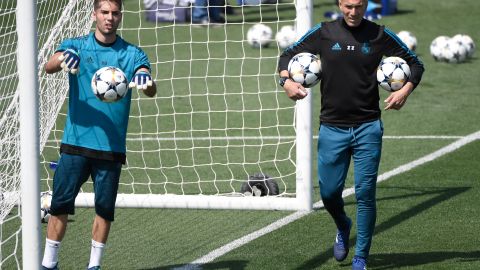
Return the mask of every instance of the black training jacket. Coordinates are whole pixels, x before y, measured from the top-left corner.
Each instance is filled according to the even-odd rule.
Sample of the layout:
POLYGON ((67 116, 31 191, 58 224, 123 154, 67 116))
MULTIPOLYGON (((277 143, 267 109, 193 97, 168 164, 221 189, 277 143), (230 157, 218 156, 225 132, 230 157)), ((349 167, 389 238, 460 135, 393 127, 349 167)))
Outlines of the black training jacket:
POLYGON ((322 80, 320 85, 321 99, 321 105, 320 122, 345 127, 357 126, 362 123, 372 121, 380 118, 381 112, 379 106, 379 92, 376 77, 376 71, 382 57, 396 56, 404 59, 410 67, 411 75, 409 79, 416 87, 420 82, 424 69, 423 64, 411 50, 389 29, 368 20, 364 19, 358 27, 349 27, 343 19, 321 23, 317 25, 308 32, 298 41, 283 52, 279 59, 278 71, 287 70, 290 59, 295 55, 302 52, 308 52, 320 55, 322 67, 322 80))

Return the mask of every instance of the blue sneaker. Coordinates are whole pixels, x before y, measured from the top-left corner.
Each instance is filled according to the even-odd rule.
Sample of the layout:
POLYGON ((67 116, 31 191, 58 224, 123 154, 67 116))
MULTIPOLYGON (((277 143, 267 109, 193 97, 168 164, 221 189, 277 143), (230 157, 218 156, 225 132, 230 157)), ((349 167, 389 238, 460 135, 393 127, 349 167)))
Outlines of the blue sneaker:
POLYGON ((53 268, 48 268, 42 265, 41 266, 41 270, 59 270, 58 266, 58 262, 53 268))
POLYGON ((341 261, 346 260, 344 259, 348 256, 349 250, 349 240, 350 232, 352 225, 352 223, 350 219, 349 220, 350 224, 348 230, 344 231, 337 230, 337 233, 334 244, 333 249, 335 259, 340 262, 341 261))
POLYGON ((367 263, 365 258, 357 256, 354 256, 352 263, 352 270, 367 270, 366 265, 367 263))
POLYGON ((87 270, 101 270, 101 267, 99 266, 95 266, 88 268, 88 264, 87 266, 87 270))

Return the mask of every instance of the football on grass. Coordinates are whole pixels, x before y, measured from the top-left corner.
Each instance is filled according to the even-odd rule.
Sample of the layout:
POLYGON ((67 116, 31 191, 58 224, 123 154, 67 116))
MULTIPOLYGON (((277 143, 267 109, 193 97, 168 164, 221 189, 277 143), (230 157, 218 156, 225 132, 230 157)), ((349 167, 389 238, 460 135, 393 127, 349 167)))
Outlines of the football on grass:
POLYGON ((467 46, 460 42, 456 39, 450 38, 447 42, 443 55, 446 62, 451 63, 460 63, 464 62, 467 58, 468 53, 467 48, 467 46))
POLYGON ((284 49, 290 46, 295 43, 296 39, 296 32, 294 26, 290 25, 285 25, 280 28, 280 30, 275 34, 275 39, 279 47, 279 48, 284 49))
POLYGON ((290 78, 296 82, 307 88, 310 88, 316 85, 321 79, 321 73, 322 71, 321 66, 321 62, 318 56, 310 53, 304 52, 296 55, 291 59, 288 65, 288 69, 290 78))
POLYGON ((377 80, 379 85, 384 89, 390 92, 396 91, 402 88, 407 81, 410 76, 410 69, 406 61, 399 57, 388 57, 382 60, 377 70, 377 80))
POLYGON ((100 69, 93 75, 91 83, 93 93, 94 93, 97 98, 104 102, 115 102, 123 98, 126 94, 128 90, 128 82, 125 75, 123 71, 116 67, 108 66, 100 69))
POLYGON ((44 223, 48 223, 48 222, 50 215, 50 209, 52 197, 52 194, 49 192, 42 192, 40 195, 40 207, 41 205, 40 214, 41 222, 44 223))
POLYGON ((469 36, 465 34, 458 34, 456 35, 451 38, 466 48, 467 52, 467 58, 472 58, 475 51, 475 44, 472 38, 469 36))
POLYGON ((250 27, 247 33, 247 41, 249 45, 255 48, 265 47, 269 47, 268 46, 272 40, 272 30, 268 25, 260 23, 257 23, 250 27))
POLYGON ((417 40, 416 38, 411 32, 403 30, 404 31, 400 31, 397 35, 408 48, 410 50, 415 51, 417 46, 417 40))

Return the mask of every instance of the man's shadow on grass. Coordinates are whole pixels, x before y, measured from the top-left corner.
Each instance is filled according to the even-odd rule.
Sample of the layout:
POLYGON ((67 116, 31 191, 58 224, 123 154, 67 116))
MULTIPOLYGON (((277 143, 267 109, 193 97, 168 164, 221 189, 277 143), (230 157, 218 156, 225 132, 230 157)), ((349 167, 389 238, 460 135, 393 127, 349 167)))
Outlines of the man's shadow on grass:
POLYGON ((171 265, 159 267, 151 268, 144 268, 141 270, 213 270, 217 269, 234 270, 242 270, 246 268, 248 261, 242 260, 229 260, 231 261, 226 261, 216 262, 203 264, 175 265, 171 265))
MULTIPOLYGON (((424 212, 435 206, 469 190, 472 187, 465 187, 443 188, 439 189, 435 187, 425 187, 421 190, 415 189, 407 195, 396 196, 377 198, 377 201, 403 199, 410 197, 415 197, 433 195, 435 196, 414 206, 375 226, 374 234, 378 234, 388 230, 403 222, 424 212)), ((443 252, 432 252, 409 254, 410 253, 377 254, 370 254, 368 266, 380 269, 384 269, 405 266, 416 266, 455 258, 480 261, 480 251, 470 252, 452 252, 447 251, 443 252)), ((310 269, 316 269, 320 267, 329 260, 333 258, 333 246, 312 258, 296 268, 297 270, 310 269)), ((352 252, 356 242, 356 235, 351 235, 349 245, 352 252)), ((391 189, 406 189, 403 187, 387 187, 391 189)), ((340 265, 346 266, 352 263, 345 261, 340 265)), ((380 189, 386 187, 377 187, 380 189)))
MULTIPOLYGON (((394 216, 384 222, 377 225, 374 234, 382 233, 403 222, 437 205, 469 190, 472 187, 459 187, 438 189, 433 187, 425 187, 421 190, 417 189, 410 189, 409 194, 405 195, 377 198, 377 201, 404 199, 422 196, 433 196, 433 197, 394 216)), ((387 269, 405 266, 416 266, 453 259, 460 259, 463 261, 480 261, 480 251, 466 252, 452 252, 447 251, 443 252, 405 253, 372 254, 369 259, 369 267, 377 269, 387 269)), ((213 270, 217 269, 242 270, 248 265, 248 261, 241 260, 235 261, 225 261, 194 265, 173 265, 151 268, 146 268, 142 270, 213 270)), ((329 248, 296 268, 297 270, 312 269, 319 269, 325 263, 333 257, 333 248, 329 248)), ((351 235, 350 244, 351 250, 355 245, 356 239, 356 235, 351 235)), ((351 263, 345 261, 339 265, 347 267, 351 263)), ((387 187, 391 189, 408 189, 403 187, 387 187)))
POLYGON ((374 254, 370 256, 369 261, 369 265, 377 270, 385 269, 389 269, 401 267, 411 267, 423 265, 427 265, 431 263, 441 262, 449 260, 455 260, 461 262, 480 261, 480 249, 479 251, 463 252, 455 252, 449 251, 414 253, 398 253, 378 254, 374 254))

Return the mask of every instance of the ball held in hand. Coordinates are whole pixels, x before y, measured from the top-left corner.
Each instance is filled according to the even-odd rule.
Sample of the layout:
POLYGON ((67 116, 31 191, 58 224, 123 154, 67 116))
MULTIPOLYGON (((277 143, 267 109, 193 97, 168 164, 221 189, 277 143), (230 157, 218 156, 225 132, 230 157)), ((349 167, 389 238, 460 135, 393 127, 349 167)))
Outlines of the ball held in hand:
POLYGON ((121 99, 126 95, 128 90, 127 86, 128 82, 125 75, 123 71, 116 67, 108 66, 100 69, 93 75, 91 83, 93 93, 94 93, 97 98, 104 102, 115 102, 121 99))
POLYGON ((313 54, 306 52, 295 55, 291 60, 288 65, 288 69, 290 78, 296 82, 300 83, 305 87, 310 88, 314 86, 320 82, 322 73, 321 61, 319 57, 313 54))
POLYGON ((377 70, 377 81, 379 85, 385 90, 389 92, 397 91, 403 87, 408 80, 410 76, 410 69, 408 65, 405 60, 399 57, 388 57, 382 60, 377 70))

